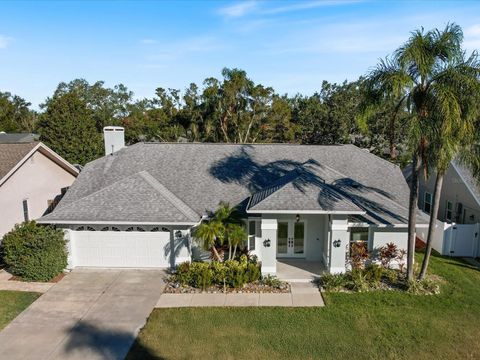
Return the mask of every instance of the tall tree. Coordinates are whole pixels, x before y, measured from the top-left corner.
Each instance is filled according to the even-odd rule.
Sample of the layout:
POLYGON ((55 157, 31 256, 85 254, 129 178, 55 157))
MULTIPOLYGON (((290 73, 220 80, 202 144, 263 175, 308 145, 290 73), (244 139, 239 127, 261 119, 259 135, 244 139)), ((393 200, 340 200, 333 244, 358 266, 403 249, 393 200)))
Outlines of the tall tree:
POLYGON ((38 126, 38 131, 40 135, 40 140, 50 147, 60 155, 73 164, 79 164, 83 165, 103 155, 102 137, 96 128, 95 119, 93 115, 93 110, 89 108, 85 100, 81 98, 74 92, 69 92, 64 94, 56 96, 49 101, 45 108, 45 112, 41 114, 38 126))
POLYGON ((420 281, 426 276, 438 214, 440 196, 445 174, 451 162, 458 154, 462 153, 461 160, 468 165, 478 162, 475 151, 479 144, 477 135, 480 131, 478 124, 479 109, 477 105, 480 89, 480 62, 476 52, 466 60, 464 52, 459 49, 459 53, 439 72, 437 81, 430 85, 437 96, 429 111, 429 116, 432 121, 432 128, 429 135, 429 146, 425 155, 426 174, 430 172, 428 167, 434 168, 436 177, 430 216, 429 227, 425 252, 419 277, 420 281))
POLYGON ((407 42, 395 51, 392 57, 381 61, 369 75, 369 84, 371 92, 387 98, 399 98, 404 103, 410 114, 409 128, 410 150, 412 154, 412 170, 409 205, 408 226, 407 277, 410 282, 414 279, 414 271, 413 267, 415 246, 415 232, 417 211, 418 189, 418 175, 429 144, 429 139, 428 135, 433 121, 432 116, 434 112, 441 111, 441 95, 436 91, 440 86, 442 75, 449 63, 455 60, 461 50, 462 32, 459 26, 449 23, 443 31, 433 30, 426 32, 422 29, 413 32, 407 42))
POLYGON ((24 99, 16 95, 13 95, 8 92, 0 92, 0 131, 9 132, 33 132, 36 120, 36 113, 29 108, 31 104, 24 99))

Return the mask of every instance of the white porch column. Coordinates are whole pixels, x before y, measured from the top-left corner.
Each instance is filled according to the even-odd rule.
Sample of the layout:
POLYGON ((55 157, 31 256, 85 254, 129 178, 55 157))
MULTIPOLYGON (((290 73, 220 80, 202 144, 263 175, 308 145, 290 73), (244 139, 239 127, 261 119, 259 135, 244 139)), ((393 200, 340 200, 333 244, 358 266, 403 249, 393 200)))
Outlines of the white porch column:
POLYGON ((329 246, 330 250, 329 273, 344 273, 346 270, 346 250, 348 247, 349 241, 348 224, 348 220, 347 215, 331 215, 330 220, 330 227, 329 246))
POLYGON ((272 274, 276 274, 276 260, 277 238, 277 225, 278 227, 277 219, 272 219, 262 218, 261 223, 261 237, 260 248, 262 267, 262 275, 272 274))

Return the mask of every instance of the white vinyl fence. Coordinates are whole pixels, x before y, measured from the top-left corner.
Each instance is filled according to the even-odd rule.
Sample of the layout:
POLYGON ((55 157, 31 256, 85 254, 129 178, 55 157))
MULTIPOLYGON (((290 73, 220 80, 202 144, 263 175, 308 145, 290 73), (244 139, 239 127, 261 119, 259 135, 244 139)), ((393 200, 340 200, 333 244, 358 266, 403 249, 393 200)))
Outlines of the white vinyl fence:
MULTIPOLYGON (((432 246, 438 252, 443 255, 458 257, 480 257, 480 224, 467 224, 445 223, 437 220, 435 233, 432 246)), ((421 239, 426 242, 428 232, 428 228, 417 228, 417 236, 421 239)))

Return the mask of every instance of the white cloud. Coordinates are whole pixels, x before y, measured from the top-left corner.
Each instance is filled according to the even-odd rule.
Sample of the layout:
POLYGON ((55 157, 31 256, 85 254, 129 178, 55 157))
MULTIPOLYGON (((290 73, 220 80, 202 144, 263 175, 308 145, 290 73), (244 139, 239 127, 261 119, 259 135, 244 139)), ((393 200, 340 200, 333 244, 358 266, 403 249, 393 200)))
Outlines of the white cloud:
POLYGON ((480 24, 476 24, 466 28, 464 32, 465 37, 464 44, 465 48, 466 48, 471 51, 476 50, 480 50, 480 24))
POLYGON ((266 10, 262 13, 267 14, 276 14, 309 9, 321 7, 330 6, 346 5, 359 2, 362 0, 324 0, 320 1, 312 1, 296 3, 290 5, 279 7, 274 8, 266 10))
POLYGON ((257 5, 258 4, 254 1, 243 1, 232 5, 221 8, 218 11, 219 14, 229 18, 232 17, 241 17, 251 12, 256 9, 257 5))
POLYGON ((13 39, 10 37, 3 35, 0 34, 0 49, 2 49, 7 48, 13 39))

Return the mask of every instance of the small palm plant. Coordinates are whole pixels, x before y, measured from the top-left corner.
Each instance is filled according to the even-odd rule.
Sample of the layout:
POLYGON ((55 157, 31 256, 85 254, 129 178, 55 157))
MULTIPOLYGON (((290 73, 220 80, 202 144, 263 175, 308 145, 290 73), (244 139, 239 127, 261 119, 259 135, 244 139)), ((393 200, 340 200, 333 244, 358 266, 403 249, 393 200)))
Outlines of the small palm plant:
POLYGON ((219 245, 223 244, 224 236, 224 227, 222 223, 218 221, 210 221, 201 223, 196 229, 194 233, 194 237, 202 242, 202 245, 205 250, 211 250, 214 256, 217 261, 223 261, 219 254, 215 245, 219 245))
POLYGON ((231 207, 228 203, 220 202, 219 207, 212 215, 211 220, 206 221, 199 225, 194 234, 197 239, 201 240, 204 248, 212 251, 216 260, 221 261, 223 260, 217 250, 216 246, 222 245, 226 242, 229 248, 229 252, 228 259, 230 260, 235 258, 237 248, 247 239, 247 235, 244 223, 240 213, 237 208, 231 207))

